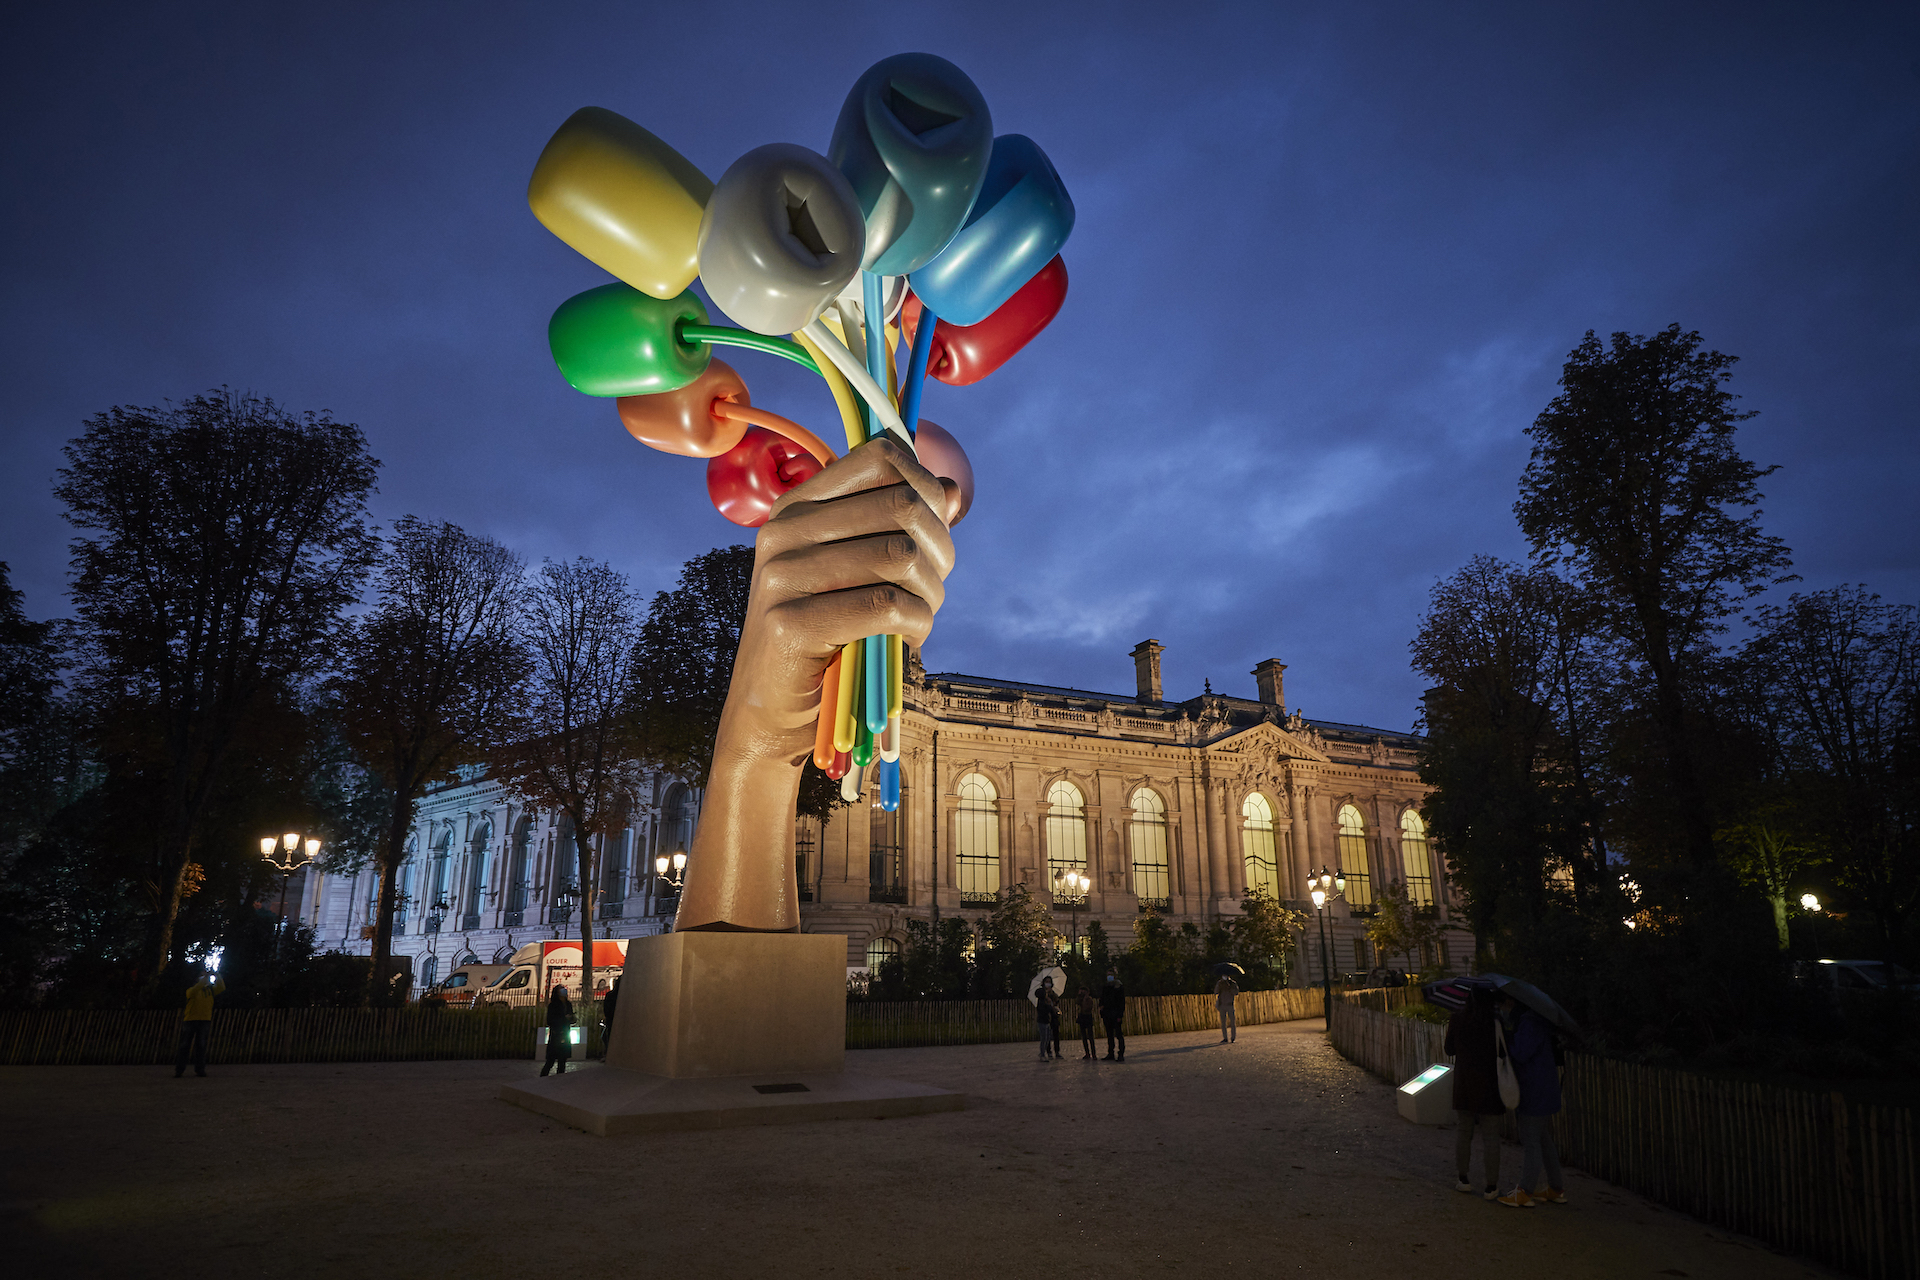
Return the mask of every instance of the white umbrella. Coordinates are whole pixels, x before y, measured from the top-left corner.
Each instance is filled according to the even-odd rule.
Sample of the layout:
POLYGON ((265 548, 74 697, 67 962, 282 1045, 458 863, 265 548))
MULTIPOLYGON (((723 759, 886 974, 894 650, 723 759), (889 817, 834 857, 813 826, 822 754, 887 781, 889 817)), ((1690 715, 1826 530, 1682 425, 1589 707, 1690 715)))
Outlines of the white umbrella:
POLYGON ((1029 1001, 1037 1007, 1039 1002, 1039 992, 1044 981, 1049 978, 1053 979, 1055 996, 1060 996, 1064 991, 1066 976, 1064 969, 1058 966, 1043 969, 1036 973, 1030 983, 1028 994, 1029 1001))

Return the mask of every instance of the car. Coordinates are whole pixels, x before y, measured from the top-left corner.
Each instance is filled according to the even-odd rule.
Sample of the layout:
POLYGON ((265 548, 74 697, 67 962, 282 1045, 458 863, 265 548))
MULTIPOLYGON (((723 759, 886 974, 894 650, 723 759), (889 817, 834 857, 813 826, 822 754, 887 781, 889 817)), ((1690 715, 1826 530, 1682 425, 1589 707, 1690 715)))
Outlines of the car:
POLYGON ((1802 980, 1817 988, 1843 993, 1884 991, 1889 989, 1920 993, 1920 980, 1916 980, 1915 975, 1901 966, 1882 961, 1858 959, 1822 959, 1816 962, 1800 966, 1802 980))

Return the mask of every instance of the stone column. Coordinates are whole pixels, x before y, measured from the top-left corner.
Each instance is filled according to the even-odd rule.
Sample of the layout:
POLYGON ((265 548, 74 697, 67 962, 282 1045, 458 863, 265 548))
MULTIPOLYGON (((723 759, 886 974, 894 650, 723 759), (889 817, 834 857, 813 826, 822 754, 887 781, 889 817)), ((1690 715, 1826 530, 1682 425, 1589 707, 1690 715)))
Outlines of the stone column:
POLYGON ((1206 815, 1208 884, 1207 889, 1208 910, 1217 913, 1224 910, 1230 891, 1226 834, 1224 820, 1226 784, 1209 773, 1204 780, 1203 801, 1206 815))

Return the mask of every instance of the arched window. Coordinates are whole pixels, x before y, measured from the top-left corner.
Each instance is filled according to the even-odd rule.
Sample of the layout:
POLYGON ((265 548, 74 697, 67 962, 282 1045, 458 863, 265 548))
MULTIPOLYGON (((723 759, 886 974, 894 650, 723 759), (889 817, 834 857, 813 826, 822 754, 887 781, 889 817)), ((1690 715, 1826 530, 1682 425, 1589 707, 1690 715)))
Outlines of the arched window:
POLYGON ((478 929, 484 900, 489 884, 489 869, 492 826, 490 819, 482 818, 473 828, 469 843, 466 882, 463 893, 462 929, 478 929))
POLYGON ((866 951, 866 964, 870 973, 877 975, 880 966, 890 959, 896 959, 900 956, 901 950, 898 940, 888 937, 876 937, 869 940, 866 951))
POLYGON ((427 886, 428 900, 424 905, 427 915, 424 932, 438 933, 443 914, 450 906, 449 898, 453 831, 450 825, 443 829, 431 852, 427 886))
POLYGON ((962 905, 990 905, 996 901, 1000 885, 999 827, 996 789, 990 779, 980 773, 969 773, 960 779, 956 789, 959 799, 956 817, 957 829, 956 846, 959 884, 962 905))
POLYGON ((1248 796, 1242 807, 1243 825, 1242 837, 1246 887, 1250 891, 1258 889, 1277 899, 1279 895, 1272 810, 1264 796, 1257 791, 1248 796))
MULTIPOLYGON (((397 936, 405 933, 408 909, 413 897, 415 874, 414 847, 411 841, 397 873, 397 878, 393 932, 397 936)), ((371 911, 368 918, 371 924, 373 915, 371 911)), ((375 884, 377 892, 378 879, 376 874, 375 884)))
POLYGON ((424 960, 419 981, 419 989, 424 990, 435 984, 438 979, 439 961, 437 956, 431 954, 424 960))
POLYGON ((1341 806, 1337 815, 1339 865, 1346 884, 1344 897, 1350 908, 1362 911, 1372 910, 1373 900, 1370 884, 1365 825, 1359 810, 1351 804, 1341 806))
POLYGON ((532 862, 531 849, 533 826, 532 817, 523 814, 516 826, 510 845, 506 877, 507 891, 506 911, 503 923, 507 928, 522 925, 531 894, 532 862))
MULTIPOLYGON (((907 797, 904 787, 900 803, 891 813, 875 801, 870 808, 869 875, 869 902, 906 903, 907 897, 904 875, 905 835, 907 828, 907 797)), ((873 769, 877 789, 878 761, 873 769)))
POLYGON ((1045 834, 1049 873, 1056 903, 1084 902, 1085 894, 1065 887, 1062 881, 1068 872, 1085 874, 1087 865, 1086 821, 1083 793, 1072 783, 1060 779, 1050 786, 1047 797, 1050 807, 1045 823, 1045 834))
POLYGON ((1170 910, 1170 897, 1167 825, 1164 802, 1156 792, 1144 787, 1134 791, 1131 801, 1133 815, 1130 825, 1130 843, 1134 890, 1139 899, 1140 909, 1170 910))
POLYGON ((1417 907, 1430 907, 1434 905, 1434 893, 1425 823, 1417 811, 1410 808, 1403 813, 1401 819, 1401 854, 1409 901, 1417 907))

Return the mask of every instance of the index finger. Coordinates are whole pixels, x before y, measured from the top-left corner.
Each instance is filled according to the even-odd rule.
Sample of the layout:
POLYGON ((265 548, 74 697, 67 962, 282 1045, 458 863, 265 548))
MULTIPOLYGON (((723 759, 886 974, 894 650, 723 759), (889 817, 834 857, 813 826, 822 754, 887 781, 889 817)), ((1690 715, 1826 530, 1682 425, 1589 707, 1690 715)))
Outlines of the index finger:
POLYGON ((768 520, 777 520, 788 507, 799 502, 822 502, 901 482, 909 484, 925 504, 944 522, 948 506, 942 482, 898 444, 883 437, 865 442, 775 501, 768 520))

